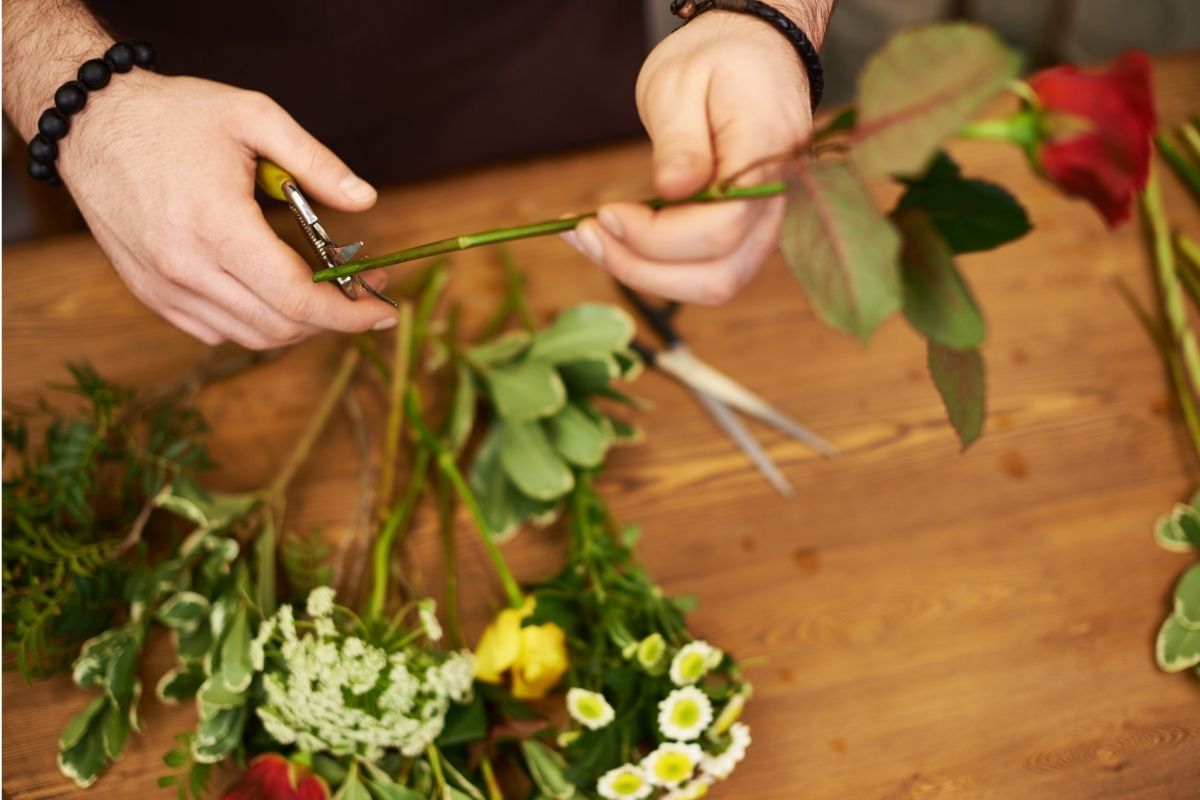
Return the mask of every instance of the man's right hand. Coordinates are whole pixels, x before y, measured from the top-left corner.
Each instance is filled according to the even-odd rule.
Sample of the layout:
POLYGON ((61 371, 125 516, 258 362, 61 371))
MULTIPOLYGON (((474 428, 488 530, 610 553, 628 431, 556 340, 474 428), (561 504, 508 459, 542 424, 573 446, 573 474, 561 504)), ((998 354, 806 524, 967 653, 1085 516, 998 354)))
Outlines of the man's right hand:
MULTIPOLYGON (((107 88, 90 94, 87 107, 72 119, 72 130, 60 143, 58 169, 98 241, 129 288, 144 303, 183 330, 212 345, 228 339, 256 350, 293 343, 326 328, 352 332, 391 326, 396 320, 391 309, 376 301, 351 301, 331 284, 313 285, 310 266, 271 231, 253 197, 256 157, 265 156, 293 174, 308 195, 328 206, 347 211, 362 211, 374 205, 376 192, 267 96, 204 80, 162 76, 138 69, 114 77, 107 88)), ((380 289, 383 275, 367 278, 380 289)))

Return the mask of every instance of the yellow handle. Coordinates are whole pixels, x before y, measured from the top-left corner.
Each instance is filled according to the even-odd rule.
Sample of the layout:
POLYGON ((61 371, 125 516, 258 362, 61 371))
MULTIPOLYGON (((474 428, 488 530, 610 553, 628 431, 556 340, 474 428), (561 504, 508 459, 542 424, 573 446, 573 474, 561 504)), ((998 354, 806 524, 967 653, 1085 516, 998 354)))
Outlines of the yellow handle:
POLYGON ((271 198, 286 202, 287 199, 283 192, 282 186, 287 181, 291 181, 295 184, 294 178, 286 171, 274 163, 264 158, 259 158, 257 162, 256 177, 257 184, 271 198))

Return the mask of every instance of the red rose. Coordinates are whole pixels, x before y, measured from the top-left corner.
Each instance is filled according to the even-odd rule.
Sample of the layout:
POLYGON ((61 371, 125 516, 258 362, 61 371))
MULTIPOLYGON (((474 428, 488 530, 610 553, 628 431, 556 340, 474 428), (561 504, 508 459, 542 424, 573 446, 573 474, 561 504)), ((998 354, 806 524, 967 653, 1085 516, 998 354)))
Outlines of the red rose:
POLYGON ((1028 81, 1048 114, 1080 118, 1088 123, 1083 131, 1070 131, 1058 136, 1052 134, 1041 143, 1038 153, 1041 168, 1047 176, 1069 194, 1083 197, 1094 205, 1111 226, 1128 218, 1135 195, 1147 183, 1151 154, 1151 136, 1156 126, 1152 95, 1150 62, 1142 51, 1128 51, 1122 55, 1107 73, 1085 74, 1072 65, 1042 71, 1028 81))
POLYGON ((254 758, 238 782, 222 796, 222 800, 327 800, 330 796, 328 788, 322 779, 303 766, 292 762, 278 754, 268 753, 254 758))

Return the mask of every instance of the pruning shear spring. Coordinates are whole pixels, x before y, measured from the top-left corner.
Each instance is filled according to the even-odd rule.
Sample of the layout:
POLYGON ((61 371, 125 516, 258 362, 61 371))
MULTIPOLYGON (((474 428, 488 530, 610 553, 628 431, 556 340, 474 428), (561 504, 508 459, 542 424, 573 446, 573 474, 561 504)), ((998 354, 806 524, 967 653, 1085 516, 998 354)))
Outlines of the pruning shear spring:
MULTIPOLYGON (((295 180, 290 174, 274 163, 265 159, 258 159, 256 179, 259 186, 268 197, 286 202, 294 215, 303 234, 325 269, 342 265, 355 258, 363 246, 363 242, 359 241, 345 245, 339 245, 333 242, 295 180)), ((345 295, 354 301, 367 294, 396 308, 397 303, 371 286, 359 275, 337 277, 336 283, 345 295)))

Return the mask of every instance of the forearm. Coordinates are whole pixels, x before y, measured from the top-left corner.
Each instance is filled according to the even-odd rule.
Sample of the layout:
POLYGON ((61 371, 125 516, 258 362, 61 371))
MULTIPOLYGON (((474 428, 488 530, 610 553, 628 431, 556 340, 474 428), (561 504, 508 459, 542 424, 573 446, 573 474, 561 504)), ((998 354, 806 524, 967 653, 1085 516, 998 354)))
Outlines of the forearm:
POLYGON ((24 139, 31 138, 37 131, 37 120, 43 110, 53 105, 53 94, 58 87, 74 78, 79 67, 86 59, 100 57, 113 42, 88 9, 78 0, 3 0, 3 110, 24 139))
POLYGON ((836 0, 765 0, 771 5, 784 13, 803 30, 818 50, 822 47, 831 14, 836 0))

